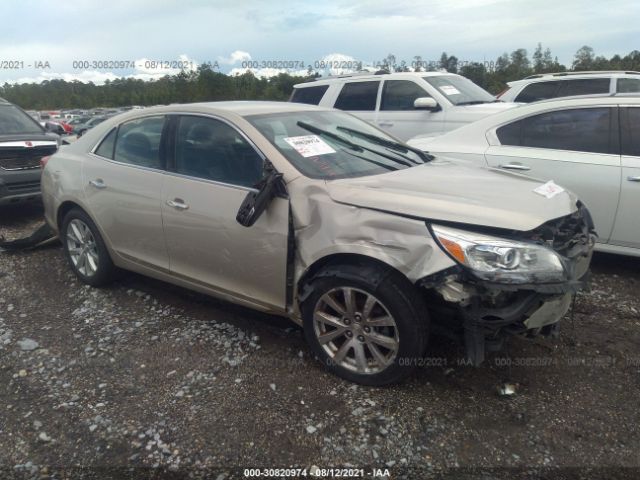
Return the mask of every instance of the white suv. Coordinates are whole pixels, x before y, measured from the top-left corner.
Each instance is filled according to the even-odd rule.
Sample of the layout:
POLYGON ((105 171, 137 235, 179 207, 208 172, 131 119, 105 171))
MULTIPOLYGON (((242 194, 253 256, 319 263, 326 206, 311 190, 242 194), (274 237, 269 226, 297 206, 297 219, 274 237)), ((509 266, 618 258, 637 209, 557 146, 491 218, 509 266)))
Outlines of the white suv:
POLYGON ((407 73, 375 74, 357 74, 333 77, 295 85, 290 101, 336 108, 347 111, 373 124, 405 141, 417 135, 425 135, 436 136, 516 105, 512 103, 503 103, 474 83, 462 76, 443 72, 411 72, 407 73))
POLYGON ((499 94, 498 98, 506 102, 513 102, 530 103, 536 101, 565 97, 587 95, 640 94, 640 72, 626 71, 595 71, 593 72, 565 72, 533 75, 520 80, 507 83, 508 88, 499 94))

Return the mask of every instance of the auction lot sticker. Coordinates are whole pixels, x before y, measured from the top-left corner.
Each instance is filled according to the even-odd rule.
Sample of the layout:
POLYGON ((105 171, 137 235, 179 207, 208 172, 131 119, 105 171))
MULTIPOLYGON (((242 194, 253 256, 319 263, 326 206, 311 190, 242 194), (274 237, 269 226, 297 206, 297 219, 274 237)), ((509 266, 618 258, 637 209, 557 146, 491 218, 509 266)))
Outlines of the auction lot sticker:
POLYGON ((295 149, 298 153, 304 157, 310 157, 327 154, 336 153, 336 151, 329 145, 316 135, 308 135, 304 136, 288 137, 284 138, 284 140, 295 149))
POLYGON ((561 187, 557 185, 552 181, 548 181, 548 182, 540 186, 533 190, 536 193, 546 197, 548 199, 552 198, 558 194, 566 191, 561 187))

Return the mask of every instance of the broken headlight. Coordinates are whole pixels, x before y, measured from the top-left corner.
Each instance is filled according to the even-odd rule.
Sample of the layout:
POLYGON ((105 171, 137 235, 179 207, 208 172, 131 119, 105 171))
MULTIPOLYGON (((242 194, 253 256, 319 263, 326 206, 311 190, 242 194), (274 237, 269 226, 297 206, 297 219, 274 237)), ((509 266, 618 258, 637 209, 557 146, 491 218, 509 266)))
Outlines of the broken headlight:
POLYGON ((540 283, 552 283, 566 280, 565 270, 560 257, 553 250, 541 245, 506 239, 443 226, 432 225, 431 229, 441 248, 451 256, 454 260, 467 267, 478 277, 491 282, 515 284, 540 283))

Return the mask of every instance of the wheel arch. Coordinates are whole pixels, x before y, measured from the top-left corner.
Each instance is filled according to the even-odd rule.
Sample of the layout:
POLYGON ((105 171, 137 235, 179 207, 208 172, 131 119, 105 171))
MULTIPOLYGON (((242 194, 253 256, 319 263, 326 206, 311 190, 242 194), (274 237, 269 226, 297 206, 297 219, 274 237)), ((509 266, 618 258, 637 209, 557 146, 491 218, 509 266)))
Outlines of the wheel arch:
POLYGON ((298 306, 308 297, 311 292, 309 285, 312 279, 320 272, 324 269, 330 270, 334 267, 336 274, 342 266, 369 268, 374 275, 373 280, 376 282, 381 282, 390 274, 394 274, 399 275, 411 284, 409 279, 403 273, 393 266, 377 258, 362 254, 354 253, 334 253, 321 258, 317 260, 307 268, 296 283, 297 302, 298 306))

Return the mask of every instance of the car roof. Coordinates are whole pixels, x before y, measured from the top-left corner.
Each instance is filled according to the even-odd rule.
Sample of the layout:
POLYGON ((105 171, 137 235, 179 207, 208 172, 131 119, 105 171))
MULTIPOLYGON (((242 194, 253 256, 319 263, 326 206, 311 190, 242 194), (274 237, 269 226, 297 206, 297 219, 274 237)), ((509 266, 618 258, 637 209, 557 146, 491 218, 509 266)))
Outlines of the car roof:
POLYGON ((559 80, 575 79, 596 78, 609 78, 613 77, 640 76, 640 72, 632 71, 574 71, 570 72, 562 72, 539 74, 531 75, 519 80, 507 82, 507 85, 512 86, 540 82, 538 81, 559 80))
POLYGON ((459 76, 456 74, 447 72, 433 71, 427 72, 405 72, 383 73, 375 73, 361 72, 353 74, 340 75, 332 76, 294 85, 294 88, 305 88, 340 82, 344 82, 352 80, 377 80, 391 78, 412 78, 430 76, 430 77, 445 76, 459 76))

